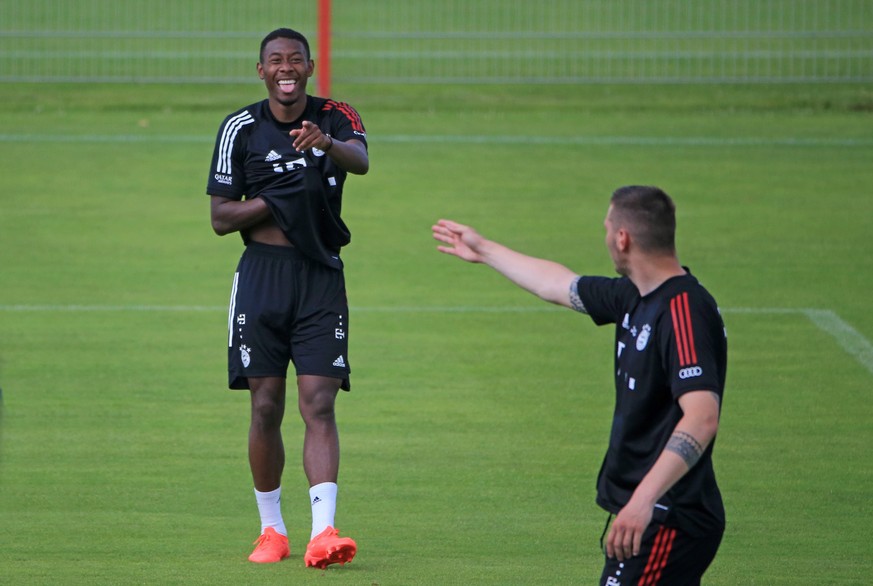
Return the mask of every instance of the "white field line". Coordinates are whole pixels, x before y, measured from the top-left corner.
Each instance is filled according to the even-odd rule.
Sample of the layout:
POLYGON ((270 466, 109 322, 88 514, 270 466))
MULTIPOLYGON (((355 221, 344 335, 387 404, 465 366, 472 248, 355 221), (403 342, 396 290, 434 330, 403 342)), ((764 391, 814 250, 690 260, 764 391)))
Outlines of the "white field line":
MULTIPOLYGON (((722 313, 737 314, 803 315, 822 331, 833 337, 840 347, 856 360, 873 375, 873 343, 837 315, 834 311, 811 308, 740 308, 721 308, 722 313)), ((0 305, 0 312, 24 313, 29 312, 218 312, 224 312, 228 309, 223 306, 188 305, 27 305, 0 305)), ((358 307, 352 306, 349 310, 355 313, 529 313, 563 311, 563 309, 553 306, 364 306, 358 307)))
POLYGON ((811 321, 818 327, 832 336, 845 351, 852 356, 873 375, 873 345, 870 341, 832 311, 828 310, 819 310, 809 309, 804 312, 811 321))
MULTIPOLYGON (((767 137, 680 137, 658 136, 651 137, 639 136, 565 136, 475 135, 374 135, 369 142, 397 143, 468 144, 539 145, 610 146, 618 145, 635 146, 708 146, 720 147, 733 146, 842 147, 873 147, 873 138, 839 138, 817 137, 810 138, 788 137, 779 138, 767 137)), ((205 135, 94 134, 0 134, 0 143, 21 143, 26 142, 47 143, 214 143, 214 137, 205 135)))

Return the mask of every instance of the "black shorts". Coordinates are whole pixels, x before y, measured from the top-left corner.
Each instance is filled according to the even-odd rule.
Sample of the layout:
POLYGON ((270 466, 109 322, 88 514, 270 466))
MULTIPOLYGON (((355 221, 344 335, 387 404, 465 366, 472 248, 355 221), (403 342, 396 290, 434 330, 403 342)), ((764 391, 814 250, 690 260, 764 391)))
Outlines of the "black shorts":
POLYGON ((693 537, 678 529, 652 523, 644 533, 640 554, 620 562, 614 558, 607 558, 599 584, 605 586, 699 586, 704 573, 714 559, 722 538, 722 531, 700 537, 693 537))
POLYGON ((349 390, 348 329, 348 305, 343 272, 307 258, 295 248, 250 242, 243 253, 234 276, 228 316, 228 360, 229 388, 234 389, 249 389, 248 377, 287 377, 288 363, 294 363, 297 375, 316 375, 342 379, 341 389, 349 390))

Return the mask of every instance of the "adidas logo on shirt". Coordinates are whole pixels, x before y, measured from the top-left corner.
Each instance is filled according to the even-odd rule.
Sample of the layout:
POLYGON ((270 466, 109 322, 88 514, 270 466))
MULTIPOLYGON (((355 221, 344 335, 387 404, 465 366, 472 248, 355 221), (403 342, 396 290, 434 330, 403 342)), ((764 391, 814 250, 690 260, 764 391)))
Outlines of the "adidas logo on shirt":
POLYGON ((340 355, 332 362, 333 366, 338 367, 345 367, 345 364, 344 359, 342 355, 340 355))
POLYGON ((265 162, 271 162, 277 160, 281 158, 281 155, 280 155, 273 150, 271 150, 265 159, 265 162))

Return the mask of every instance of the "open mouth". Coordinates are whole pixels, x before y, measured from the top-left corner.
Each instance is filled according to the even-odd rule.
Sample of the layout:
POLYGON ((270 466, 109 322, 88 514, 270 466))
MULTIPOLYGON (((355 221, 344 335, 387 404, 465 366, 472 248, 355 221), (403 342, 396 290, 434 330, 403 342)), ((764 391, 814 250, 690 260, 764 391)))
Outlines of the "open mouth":
POLYGON ((293 92, 296 87, 296 80, 279 80, 278 83, 279 88, 285 93, 289 93, 293 92))

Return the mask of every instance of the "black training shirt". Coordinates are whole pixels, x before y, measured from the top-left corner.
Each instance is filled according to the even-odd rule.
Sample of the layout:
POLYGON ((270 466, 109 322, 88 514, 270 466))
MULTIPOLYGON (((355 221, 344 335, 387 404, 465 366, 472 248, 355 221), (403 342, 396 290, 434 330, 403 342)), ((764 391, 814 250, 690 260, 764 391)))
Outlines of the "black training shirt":
MULTIPOLYGON (((715 300, 690 273, 669 279, 643 298, 629 278, 581 277, 575 285, 586 311, 598 325, 616 323, 615 348, 615 380, 616 400, 609 446, 598 477, 597 503, 614 514, 620 511, 663 450, 682 414, 678 398, 686 392, 704 390, 723 395, 726 374, 727 350, 726 333, 715 300)), ((724 509, 712 466, 713 441, 698 462, 655 505, 653 520, 697 535, 723 530, 725 521, 724 509)))
POLYGON ((270 111, 268 99, 255 103, 228 116, 219 127, 207 187, 207 194, 238 200, 260 197, 268 204, 277 223, 291 243, 309 257, 337 269, 342 268, 338 250, 350 242, 350 232, 340 217, 343 187, 347 173, 336 165, 331 158, 317 148, 300 153, 293 148, 293 138, 288 134, 292 129, 301 128, 304 120, 315 122, 324 133, 339 141, 355 139, 366 144, 366 132, 358 114, 349 104, 307 95, 306 108, 300 118, 291 123, 278 122, 270 111))

